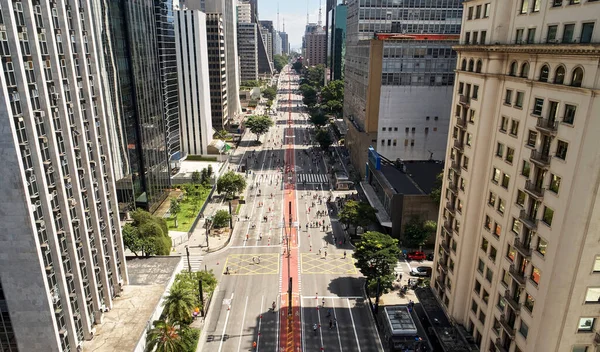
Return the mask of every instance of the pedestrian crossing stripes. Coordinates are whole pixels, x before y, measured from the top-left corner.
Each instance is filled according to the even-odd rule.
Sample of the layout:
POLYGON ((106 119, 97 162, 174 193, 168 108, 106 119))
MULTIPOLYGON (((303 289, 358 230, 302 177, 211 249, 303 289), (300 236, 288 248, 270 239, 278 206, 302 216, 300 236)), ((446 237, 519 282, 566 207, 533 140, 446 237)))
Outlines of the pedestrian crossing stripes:
POLYGON ((314 184, 317 183, 328 183, 328 179, 327 175, 323 174, 298 174, 298 178, 297 182, 300 183, 314 184))
MULTIPOLYGON (((189 258, 189 266, 191 266, 191 271, 194 272, 200 271, 204 268, 202 268, 203 256, 197 255, 190 255, 189 258)), ((184 264, 188 265, 187 261, 187 257, 185 260, 187 262, 184 264)))

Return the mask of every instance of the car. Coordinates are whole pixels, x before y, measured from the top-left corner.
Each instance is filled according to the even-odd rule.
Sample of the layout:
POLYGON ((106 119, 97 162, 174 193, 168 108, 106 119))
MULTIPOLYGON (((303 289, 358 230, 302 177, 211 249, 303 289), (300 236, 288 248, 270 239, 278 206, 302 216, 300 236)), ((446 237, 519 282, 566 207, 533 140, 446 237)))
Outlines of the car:
POLYGON ((424 252, 420 251, 414 251, 409 253, 408 252, 407 257, 410 261, 411 260, 421 261, 426 259, 426 256, 424 252))
POLYGON ((423 266, 419 266, 417 267, 412 269, 410 273, 413 276, 419 276, 426 277, 430 277, 432 273, 432 269, 429 267, 423 266))

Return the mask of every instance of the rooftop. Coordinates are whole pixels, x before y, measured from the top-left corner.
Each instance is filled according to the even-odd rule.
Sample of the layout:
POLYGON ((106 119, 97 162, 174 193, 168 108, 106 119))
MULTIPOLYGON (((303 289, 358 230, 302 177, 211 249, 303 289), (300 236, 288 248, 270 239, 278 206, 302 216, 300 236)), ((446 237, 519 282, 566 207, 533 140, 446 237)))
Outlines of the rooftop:
POLYGON ((417 328, 409 311, 407 306, 401 305, 403 306, 388 306, 384 307, 385 313, 387 317, 389 323, 394 334, 414 336, 417 335, 417 328))
POLYGON ((400 168, 390 164, 382 164, 380 171, 398 194, 407 194, 411 195, 428 194, 430 193, 435 183, 437 175, 443 171, 443 163, 436 161, 403 161, 404 166, 400 168))
POLYGON ((115 299, 112 309, 103 315, 103 322, 96 326, 96 334, 92 340, 83 342, 83 351, 104 352, 133 351, 152 320, 157 307, 162 297, 175 275, 181 267, 182 259, 178 256, 161 257, 137 258, 127 257, 126 261, 129 277, 129 284, 125 286, 120 296, 115 299))

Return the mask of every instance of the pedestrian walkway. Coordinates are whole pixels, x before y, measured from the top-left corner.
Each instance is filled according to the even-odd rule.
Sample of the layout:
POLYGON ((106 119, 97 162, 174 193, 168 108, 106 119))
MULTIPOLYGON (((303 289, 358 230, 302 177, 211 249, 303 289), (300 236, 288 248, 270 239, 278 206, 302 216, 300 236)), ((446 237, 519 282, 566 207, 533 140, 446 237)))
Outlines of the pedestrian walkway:
POLYGON ((327 175, 323 174, 298 174, 298 178, 297 183, 315 184, 328 183, 329 181, 327 175))
MULTIPOLYGON (((195 272, 203 270, 203 266, 202 265, 203 261, 203 257, 204 256, 195 254, 189 256, 189 264, 191 267, 191 272, 195 272)), ((186 261, 187 263, 187 258, 186 261)))

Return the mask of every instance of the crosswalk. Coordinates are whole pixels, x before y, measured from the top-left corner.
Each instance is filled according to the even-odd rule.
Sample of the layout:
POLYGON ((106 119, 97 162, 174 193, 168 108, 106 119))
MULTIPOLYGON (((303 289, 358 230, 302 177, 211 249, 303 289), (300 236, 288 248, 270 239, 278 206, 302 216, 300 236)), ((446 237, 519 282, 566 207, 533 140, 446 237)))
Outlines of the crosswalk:
POLYGON ((327 175, 323 174, 298 174, 298 178, 297 182, 300 183, 315 184, 324 183, 328 183, 329 181, 327 175))
MULTIPOLYGON (((191 267, 191 272, 195 272, 203 270, 202 264, 203 260, 203 256, 199 255, 190 255, 189 258, 189 264, 191 267)), ((184 257, 184 263, 186 270, 188 267, 187 257, 184 257)))

